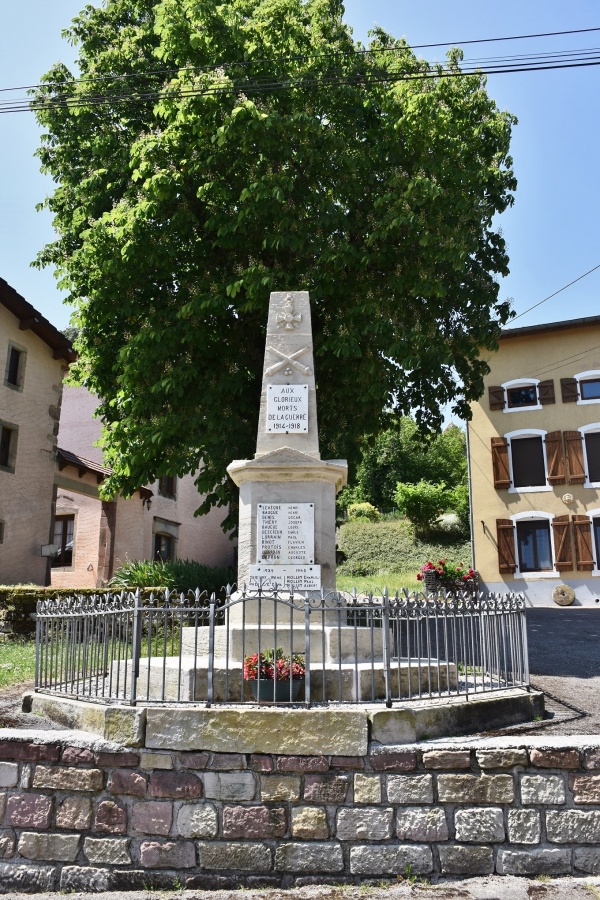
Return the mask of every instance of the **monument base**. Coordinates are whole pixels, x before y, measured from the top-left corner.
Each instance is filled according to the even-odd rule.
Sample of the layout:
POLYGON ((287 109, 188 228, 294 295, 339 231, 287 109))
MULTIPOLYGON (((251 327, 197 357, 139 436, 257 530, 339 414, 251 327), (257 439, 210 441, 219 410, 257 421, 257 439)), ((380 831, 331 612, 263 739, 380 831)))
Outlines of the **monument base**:
POLYGON ((518 688, 465 698, 454 697, 400 703, 389 709, 371 705, 306 710, 280 707, 226 707, 210 709, 198 705, 119 707, 48 695, 40 692, 27 695, 27 707, 36 714, 46 716, 67 728, 74 728, 101 736, 125 746, 237 753, 287 753, 309 756, 331 753, 341 758, 366 754, 369 740, 375 745, 399 745, 449 736, 475 734, 528 722, 544 716, 543 693, 518 688))
MULTIPOLYGON (((140 660, 137 688, 138 695, 152 701, 206 701, 208 693, 208 657, 198 655, 140 660)), ((310 696, 313 703, 333 702, 364 703, 385 700, 385 675, 383 663, 359 662, 320 666, 310 670, 310 696)), ((457 673, 455 666, 431 659, 422 664, 417 660, 394 660, 390 672, 391 692, 394 697, 443 692, 456 689, 457 673)), ((243 662, 216 657, 213 669, 213 702, 221 703, 255 702, 251 684, 243 679, 243 662)), ((302 689, 295 702, 305 703, 305 694, 302 689)), ((113 672, 113 685, 117 676, 113 672)))
MULTIPOLYGON (((242 663, 245 657, 260 652, 280 647, 286 655, 306 653, 306 634, 304 624, 298 626, 297 621, 291 629, 285 619, 277 629, 270 623, 263 625, 252 624, 244 625, 216 626, 214 630, 214 656, 242 663)), ((359 663, 369 663, 373 660, 383 660, 383 630, 379 628, 355 628, 351 626, 315 625, 309 629, 311 664, 359 663)), ((209 628, 197 629, 190 627, 181 630, 181 648, 184 655, 209 656, 209 628)), ((392 647, 392 636, 390 632, 387 646, 392 647)))

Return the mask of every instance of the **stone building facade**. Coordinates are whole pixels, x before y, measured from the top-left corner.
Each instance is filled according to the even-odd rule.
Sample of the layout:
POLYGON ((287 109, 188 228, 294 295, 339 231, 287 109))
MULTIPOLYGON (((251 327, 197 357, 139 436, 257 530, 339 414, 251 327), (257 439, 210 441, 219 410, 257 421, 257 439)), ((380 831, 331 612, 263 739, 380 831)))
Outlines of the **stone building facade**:
POLYGON ((50 541, 57 437, 60 412, 63 378, 68 366, 75 358, 70 342, 4 280, 0 278, 0 583, 47 583, 50 560, 41 556, 41 547, 50 541))
POLYGON ((65 550, 52 559, 51 584, 57 587, 95 587, 104 584, 119 566, 128 560, 188 558, 212 566, 232 565, 234 561, 235 545, 221 529, 220 524, 226 512, 222 509, 213 509, 207 516, 195 517, 194 513, 201 501, 192 476, 162 478, 150 486, 141 487, 132 498, 116 497, 109 501, 99 499, 99 487, 110 471, 103 463, 102 451, 97 445, 101 432, 101 422, 94 415, 98 400, 85 388, 65 386, 60 423, 58 456, 55 483, 57 491, 54 545, 65 550))
POLYGON ((490 354, 484 396, 472 406, 473 417, 468 426, 474 556, 474 565, 486 590, 524 592, 531 605, 551 605, 571 601, 578 605, 595 605, 600 599, 600 316, 503 331, 496 354, 490 354))

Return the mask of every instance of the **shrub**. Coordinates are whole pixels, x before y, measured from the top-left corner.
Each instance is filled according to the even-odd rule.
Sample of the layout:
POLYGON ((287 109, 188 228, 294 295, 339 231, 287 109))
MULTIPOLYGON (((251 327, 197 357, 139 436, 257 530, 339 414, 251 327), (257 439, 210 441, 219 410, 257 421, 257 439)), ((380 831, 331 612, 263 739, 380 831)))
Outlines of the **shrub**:
POLYGON ((460 484, 453 489, 452 494, 451 507, 458 517, 461 534, 468 537, 470 534, 470 515, 469 492, 468 485, 464 484, 460 484))
POLYGON ((450 556, 458 561, 470 559, 470 544, 465 541, 456 542, 456 537, 440 535, 436 541, 425 541, 416 536, 412 525, 405 520, 375 522, 349 521, 339 528, 337 540, 339 550, 345 554, 346 560, 336 569, 341 576, 360 577, 374 575, 383 570, 400 573, 418 569, 422 564, 424 559, 445 557, 450 556))
POLYGON ((378 521, 380 518, 380 513, 373 505, 367 502, 362 502, 360 503, 352 503, 347 508, 347 515, 349 520, 372 521, 378 521))
POLYGON ((60 597, 81 596, 90 596, 103 593, 106 589, 98 588, 59 588, 47 587, 31 584, 25 585, 0 585, 0 631, 20 636, 31 636, 35 631, 35 616, 38 599, 55 599, 60 597))
POLYGON ((219 594, 227 584, 233 584, 236 576, 233 567, 212 567, 190 560, 163 561, 159 560, 143 560, 139 561, 128 561, 116 571, 109 583, 111 589, 130 589, 138 587, 160 586, 184 593, 197 588, 210 594, 214 592, 219 594))
POLYGON ((418 531, 425 533, 429 531, 440 514, 449 508, 452 497, 452 492, 448 490, 443 482, 433 483, 421 480, 418 484, 410 484, 398 483, 395 498, 399 510, 405 514, 418 531))

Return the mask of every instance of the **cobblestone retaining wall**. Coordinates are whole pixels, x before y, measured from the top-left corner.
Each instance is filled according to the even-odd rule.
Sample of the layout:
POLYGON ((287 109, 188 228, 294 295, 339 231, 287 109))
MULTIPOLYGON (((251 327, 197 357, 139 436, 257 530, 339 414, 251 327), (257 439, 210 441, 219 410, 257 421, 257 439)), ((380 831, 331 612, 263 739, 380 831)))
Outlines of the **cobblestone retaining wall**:
POLYGON ((393 878, 407 871, 423 875, 600 873, 600 746, 480 749, 375 748, 365 757, 290 756, 225 753, 98 750, 93 740, 73 747, 61 739, 39 743, 27 739, 0 740, 0 890, 133 890, 137 888, 201 888, 264 884, 284 886, 315 881, 359 881, 365 878, 393 878))

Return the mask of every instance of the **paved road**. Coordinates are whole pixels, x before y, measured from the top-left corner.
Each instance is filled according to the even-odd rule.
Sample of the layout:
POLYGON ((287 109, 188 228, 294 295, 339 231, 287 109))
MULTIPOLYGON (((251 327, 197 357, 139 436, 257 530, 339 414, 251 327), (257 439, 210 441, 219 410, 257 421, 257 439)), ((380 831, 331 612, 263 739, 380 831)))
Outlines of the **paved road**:
POLYGON ((600 734, 600 608, 549 608, 527 609, 527 624, 531 679, 533 685, 543 690, 548 696, 547 708, 555 715, 554 724, 544 726, 549 734, 600 734))
MULTIPOLYGON (((451 881, 444 880, 434 884, 420 882, 395 884, 385 887, 365 882, 358 887, 326 886, 308 886, 289 890, 277 889, 255 889, 240 891, 177 891, 121 893, 117 892, 88 894, 74 893, 68 895, 69 900, 154 900, 410 900, 491 900, 600 900, 600 877, 591 877, 584 879, 561 878, 544 880, 504 876, 451 881)), ((57 900, 57 893, 35 894, 35 900, 57 900)), ((32 894, 11 894, 9 900, 32 900, 32 894)))

